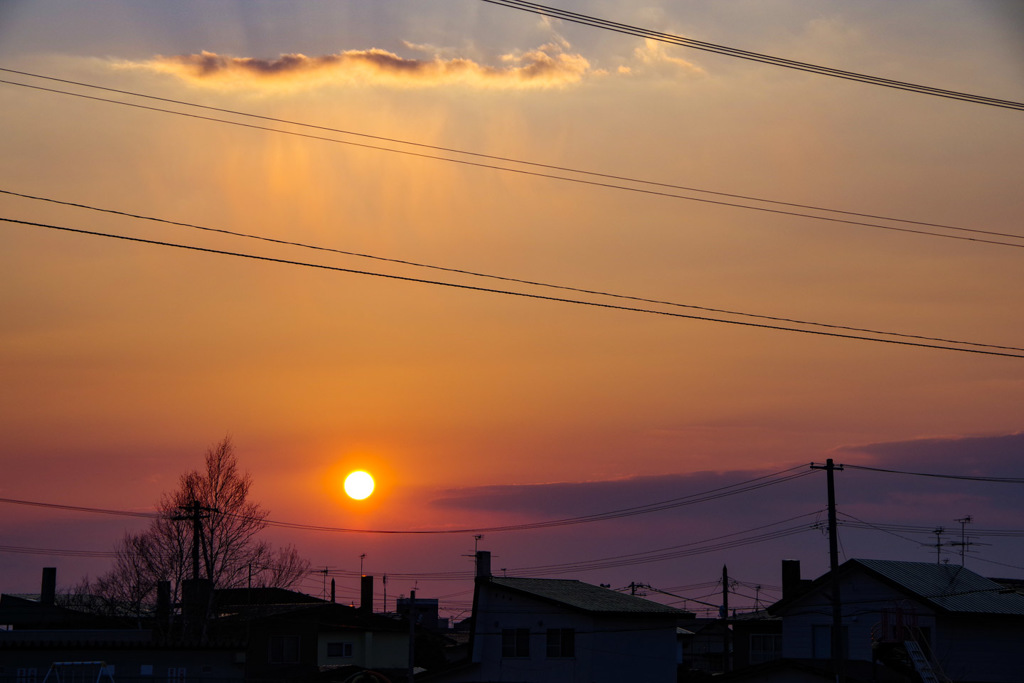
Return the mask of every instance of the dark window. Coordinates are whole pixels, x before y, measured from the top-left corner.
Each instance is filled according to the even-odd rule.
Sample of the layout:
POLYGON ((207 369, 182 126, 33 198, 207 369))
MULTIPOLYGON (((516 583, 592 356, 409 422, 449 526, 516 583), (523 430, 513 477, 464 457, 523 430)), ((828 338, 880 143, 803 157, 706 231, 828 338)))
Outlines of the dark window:
POLYGON ((353 657, 353 644, 349 642, 327 642, 327 657, 353 657))
POLYGON ((290 635, 288 636, 271 636, 269 642, 269 655, 268 659, 270 663, 299 663, 299 653, 300 637, 296 635, 290 635))
POLYGON ((552 658, 566 658, 574 656, 574 651, 575 631, 571 628, 552 628, 547 630, 547 657, 552 658))
POLYGON ((749 656, 751 664, 761 663, 775 660, 781 658, 782 638, 781 634, 750 634, 750 652, 749 656))
POLYGON ((167 683, 185 683, 187 679, 187 669, 184 667, 169 667, 167 670, 167 677, 166 679, 167 683))
POLYGON ((529 629, 521 628, 523 629, 502 629, 502 657, 507 658, 522 658, 529 657, 529 629))

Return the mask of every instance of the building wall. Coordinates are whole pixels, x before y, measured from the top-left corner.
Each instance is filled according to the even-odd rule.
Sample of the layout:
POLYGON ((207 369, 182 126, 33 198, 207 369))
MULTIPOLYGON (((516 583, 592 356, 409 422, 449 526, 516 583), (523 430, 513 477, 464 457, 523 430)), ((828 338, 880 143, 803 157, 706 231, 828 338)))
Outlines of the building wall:
POLYGON ((396 669, 408 667, 408 635, 396 632, 375 632, 356 630, 323 632, 318 635, 317 658, 319 666, 332 666, 355 665, 371 669, 396 669), (333 644, 351 644, 351 655, 337 654, 336 650, 348 648, 329 647, 333 644))
POLYGON ((591 683, 629 681, 637 683, 670 683, 676 680, 676 649, 674 618, 608 618, 566 610, 547 602, 492 588, 485 584, 480 586, 475 623, 473 661, 479 665, 478 679, 485 681, 529 681, 533 683, 591 683), (548 629, 572 629, 574 643, 572 656, 548 656, 548 629), (528 654, 510 656, 503 648, 504 635, 518 630, 527 632, 528 654))
POLYGON ((936 633, 935 658, 943 673, 952 680, 982 683, 1024 682, 1024 667, 1021 663, 1024 652, 1024 618, 990 617, 966 617, 954 618, 945 616, 940 619, 936 633))
MULTIPOLYGON (((935 634, 935 615, 931 610, 919 603, 909 601, 905 596, 874 578, 861 574, 845 575, 840 585, 847 658, 872 661, 872 638, 881 626, 883 612, 901 609, 905 614, 914 614, 917 626, 925 632, 935 634)), ((803 597, 785 612, 783 623, 783 656, 787 658, 806 659, 828 659, 831 655, 831 641, 832 610, 830 589, 826 586, 803 597)))
POLYGON ((241 682, 244 678, 242 650, 211 648, 193 649, 151 648, 135 643, 119 646, 113 644, 64 642, 54 638, 52 633, 42 634, 40 640, 12 647, 0 643, 0 683, 42 683, 53 662, 104 662, 113 680, 122 683, 220 683, 241 682))

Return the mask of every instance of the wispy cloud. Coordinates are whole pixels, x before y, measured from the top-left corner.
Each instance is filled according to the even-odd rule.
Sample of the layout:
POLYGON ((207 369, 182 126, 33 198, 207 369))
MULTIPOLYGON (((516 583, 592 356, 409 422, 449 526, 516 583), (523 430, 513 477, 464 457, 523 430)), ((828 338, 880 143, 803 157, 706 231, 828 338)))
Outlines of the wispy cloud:
POLYGON ((1024 432, 1011 434, 987 436, 955 437, 936 437, 841 447, 836 452, 841 457, 849 457, 856 454, 871 456, 874 462, 859 464, 869 464, 900 469, 921 469, 942 473, 966 475, 1017 476, 1024 474, 1024 432))
POLYGON ((489 65, 472 59, 455 57, 406 58, 381 49, 352 50, 321 56, 286 54, 274 59, 229 56, 205 51, 198 54, 156 57, 142 62, 119 62, 118 67, 142 69, 173 75, 192 84, 207 87, 260 90, 279 89, 292 90, 329 85, 373 84, 394 87, 420 88, 457 85, 482 89, 536 89, 564 87, 580 82, 591 70, 588 60, 581 55, 566 52, 567 45, 551 43, 532 50, 500 56, 500 65, 489 65))
POLYGON ((676 78, 680 76, 691 77, 706 76, 707 72, 701 67, 687 60, 669 54, 668 49, 663 43, 650 39, 645 39, 642 46, 635 48, 630 63, 619 66, 619 73, 638 75, 652 75, 660 77, 676 78))
POLYGON ((768 472, 738 470, 729 472, 702 472, 630 477, 612 480, 513 485, 491 485, 447 490, 430 504, 436 507, 477 511, 493 511, 534 514, 589 514, 665 501, 677 500, 683 497, 734 486, 745 481, 768 474, 768 472))

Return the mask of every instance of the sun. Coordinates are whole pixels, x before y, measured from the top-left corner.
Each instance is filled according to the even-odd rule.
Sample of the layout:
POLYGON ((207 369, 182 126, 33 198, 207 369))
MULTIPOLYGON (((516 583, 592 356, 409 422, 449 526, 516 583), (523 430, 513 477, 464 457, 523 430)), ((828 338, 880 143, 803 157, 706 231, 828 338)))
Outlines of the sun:
POLYGON ((364 471, 354 471, 347 476, 344 483, 344 488, 347 495, 352 498, 358 500, 362 500, 370 496, 374 489, 374 481, 371 475, 364 471))

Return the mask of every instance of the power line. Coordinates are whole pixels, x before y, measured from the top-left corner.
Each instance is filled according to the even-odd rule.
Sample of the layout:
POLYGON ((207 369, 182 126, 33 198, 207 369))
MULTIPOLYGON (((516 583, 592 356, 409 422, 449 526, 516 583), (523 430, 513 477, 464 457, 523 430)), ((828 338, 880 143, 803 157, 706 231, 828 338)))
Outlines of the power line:
POLYGON ((571 173, 588 177, 627 182, 648 187, 634 187, 607 182, 565 176, 398 149, 206 116, 0 79, 0 83, 42 91, 223 124, 410 156, 603 188, 769 213, 787 216, 926 236, 960 240, 998 246, 1024 248, 1024 244, 923 230, 751 205, 727 201, 688 196, 647 188, 656 187, 702 193, 717 196, 848 216, 950 230, 964 233, 1024 240, 1022 235, 857 212, 709 190, 510 158, 414 142, 215 107, 30 73, 0 67, 0 71, 159 101, 271 122, 444 152, 532 167, 571 173))
POLYGON ((858 465, 843 465, 847 468, 883 473, 947 479, 995 483, 1024 484, 1024 478, 1016 477, 1000 477, 946 474, 906 471, 858 465))
POLYGON ((452 273, 553 289, 702 311, 787 323, 918 340, 1024 352, 1024 348, 918 335, 827 323, 821 323, 784 317, 750 313, 620 294, 603 291, 496 275, 463 269, 446 267, 326 247, 305 243, 262 236, 224 229, 170 220, 156 217, 0 189, 1 194, 115 215, 271 243, 308 249, 452 273))
POLYGON ((1024 111, 1024 103, 988 97, 895 80, 777 57, 646 29, 522 0, 481 0, 487 3, 558 19, 578 24, 624 34, 755 62, 873 85, 971 103, 1024 111))
POLYGON ((0 498, 0 504, 12 504, 77 512, 82 512, 118 516, 134 517, 150 519, 156 519, 162 516, 158 513, 152 512, 142 512, 121 510, 89 507, 21 500, 6 498, 0 498))
MULTIPOLYGON (((640 552, 587 560, 509 568, 508 571, 517 576, 545 576, 583 573, 660 562, 716 552, 787 537, 816 529, 817 523, 803 524, 766 531, 774 527, 808 517, 816 516, 819 512, 811 512, 749 529, 673 546, 640 552)), ((407 580, 441 581, 472 578, 474 571, 455 571, 403 573, 387 571, 388 578, 407 580)), ((358 576, 357 570, 329 570, 328 575, 345 578, 354 578, 358 576)))
POLYGON ((0 221, 47 229, 199 252, 330 271, 384 278, 406 282, 433 285, 479 292, 519 297, 531 299, 694 320, 854 340, 974 354, 1014 358, 1024 358, 1024 354, 978 348, 963 348, 940 344, 861 336, 860 335, 733 320, 590 301, 462 284, 339 267, 210 248, 186 244, 154 240, 10 218, 0 216, 0 221))
MULTIPOLYGON (((401 530, 355 529, 286 522, 266 519, 261 520, 268 526, 311 531, 380 534, 460 534, 509 531, 519 531, 555 527, 616 519, 672 509, 715 500, 752 491, 801 478, 810 473, 802 470, 803 465, 790 468, 702 492, 642 505, 568 518, 529 523, 468 529, 401 530)), ((140 517, 153 519, 163 517, 159 512, 135 512, 12 499, 0 497, 0 503, 101 514, 140 517)), ((219 515, 246 519, 252 518, 218 511, 219 515)))
POLYGON ((116 551, 101 551, 85 550, 41 548, 18 546, 0 545, 0 553, 37 555, 44 556, 74 557, 93 558, 114 558, 118 555, 116 551))

